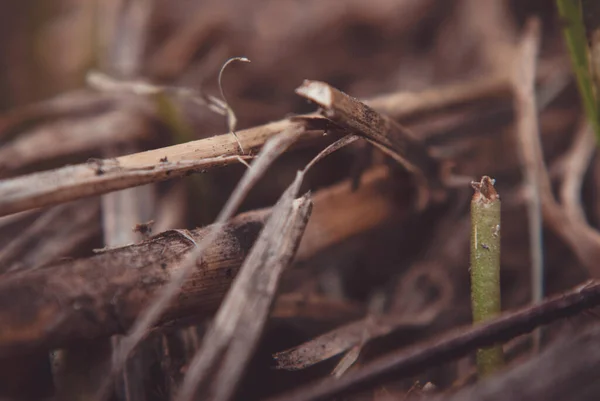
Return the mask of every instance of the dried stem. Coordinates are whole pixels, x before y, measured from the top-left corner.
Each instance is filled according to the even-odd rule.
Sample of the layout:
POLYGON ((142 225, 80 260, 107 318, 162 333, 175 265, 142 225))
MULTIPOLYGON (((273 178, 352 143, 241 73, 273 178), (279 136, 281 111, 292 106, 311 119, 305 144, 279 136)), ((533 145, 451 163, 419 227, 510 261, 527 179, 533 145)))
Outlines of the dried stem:
MULTIPOLYGON (((517 148, 527 192, 527 203, 529 243, 531 270, 531 299, 535 304, 543 299, 544 287, 543 241, 541 191, 542 172, 538 160, 542 159, 541 148, 524 145, 535 141, 539 136, 535 90, 535 80, 536 62, 540 39, 540 25, 538 19, 530 19, 527 24, 520 45, 517 49, 518 56, 515 63, 513 77, 514 107, 516 116, 516 127, 517 143, 523 144, 517 148)), ((539 351, 541 339, 541 331, 536 331, 534 335, 534 349, 539 351)))
POLYGON ((325 83, 317 81, 305 81, 302 86, 296 89, 296 93, 314 102, 324 109, 323 115, 337 124, 364 138, 382 150, 413 174, 419 187, 419 195, 417 203, 420 209, 425 207, 429 199, 428 186, 439 184, 439 163, 430 156, 424 144, 414 134, 391 119, 378 113, 370 107, 325 83))
MULTIPOLYGON (((182 176, 191 172, 200 171, 238 162, 239 144, 229 133, 191 142, 124 156, 116 159, 102 160, 22 176, 12 179, 0 181, 0 216, 71 201, 77 199, 182 176)), ((469 82, 413 93, 405 92, 383 96, 366 102, 375 108, 380 108, 393 117, 405 117, 425 112, 435 111, 454 105, 459 105, 479 99, 505 95, 508 83, 493 76, 479 81, 469 82)), ((306 120, 283 119, 275 122, 236 132, 247 153, 258 151, 269 138, 291 127, 306 124, 306 120)), ((62 99, 54 99, 26 110, 25 116, 37 112, 48 112, 61 105, 62 99)), ((191 93, 183 92, 204 104, 215 104, 215 110, 223 114, 223 107, 214 102, 214 98, 199 97, 191 93)), ((309 143, 322 136, 320 131, 308 132, 300 138, 302 143, 309 143)), ((130 83, 130 91, 149 91, 154 94, 157 87, 140 84, 136 86, 130 83)), ((7 119, 6 125, 16 124, 22 116, 17 113, 16 117, 7 119)), ((128 87, 126 83, 111 84, 111 80, 108 85, 121 90, 128 87)), ((315 114, 303 116, 315 118, 315 114)))
POLYGON ((574 140, 572 146, 561 161, 562 175, 563 178, 560 190, 560 200, 564 207, 565 213, 571 220, 585 223, 586 219, 581 200, 581 190, 585 174, 589 167, 597 148, 596 145, 593 131, 587 121, 583 121, 578 129, 574 140))
MULTIPOLYGON (((226 165, 238 162, 239 153, 237 143, 233 137, 227 134, 159 149, 128 155, 113 159, 92 160, 87 163, 28 175, 13 179, 0 181, 0 216, 39 207, 48 206, 88 196, 101 194, 130 187, 182 176, 189 173, 226 165)), ((245 143, 247 151, 255 151, 262 147, 267 139, 287 129, 300 129, 305 124, 283 120, 266 125, 238 132, 238 136, 245 143)))
POLYGON ((509 94, 510 87, 508 78, 498 75, 493 75, 482 79, 476 79, 463 83, 448 85, 444 87, 426 90, 419 92, 400 92, 376 97, 364 101, 367 105, 384 114, 396 119, 416 116, 420 114, 429 113, 463 105, 482 99, 505 97, 509 94))

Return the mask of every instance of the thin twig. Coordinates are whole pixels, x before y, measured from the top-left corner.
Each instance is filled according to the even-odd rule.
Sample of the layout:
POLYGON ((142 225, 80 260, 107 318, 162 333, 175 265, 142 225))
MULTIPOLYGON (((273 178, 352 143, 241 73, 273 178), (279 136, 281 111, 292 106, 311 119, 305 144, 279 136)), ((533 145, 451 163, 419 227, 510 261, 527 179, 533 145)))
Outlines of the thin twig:
POLYGON ((600 304, 600 282, 593 279, 565 293, 550 298, 536 305, 528 306, 519 310, 505 313, 494 319, 476 326, 462 327, 431 341, 418 344, 406 350, 395 351, 369 363, 337 379, 325 379, 278 397, 269 400, 274 401, 304 401, 325 400, 354 391, 364 390, 392 376, 396 380, 401 377, 413 376, 426 369, 463 356, 478 348, 489 346, 499 342, 503 342, 520 335, 525 334, 540 326, 575 314, 600 304))
POLYGON ((595 401, 600 391, 600 382, 594 373, 600 364, 600 349, 598 345, 600 338, 600 331, 597 325, 581 333, 577 333, 554 344, 542 354, 486 380, 452 394, 446 394, 427 399, 431 401, 504 401, 508 399, 512 401, 550 400, 595 401))

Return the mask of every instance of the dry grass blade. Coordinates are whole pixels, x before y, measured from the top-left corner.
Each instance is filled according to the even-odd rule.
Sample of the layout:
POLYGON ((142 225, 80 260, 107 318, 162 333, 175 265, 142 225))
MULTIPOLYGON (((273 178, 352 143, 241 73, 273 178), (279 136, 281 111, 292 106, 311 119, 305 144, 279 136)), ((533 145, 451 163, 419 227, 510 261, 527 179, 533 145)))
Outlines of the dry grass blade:
POLYGON ((86 81, 89 86, 97 90, 104 92, 117 92, 131 93, 140 96, 144 96, 162 94, 170 94, 190 101, 200 106, 204 106, 216 113, 222 115, 227 115, 226 105, 216 97, 208 95, 200 91, 182 87, 165 86, 152 84, 145 81, 135 80, 119 80, 97 71, 90 71, 86 77, 86 81))
POLYGON ((200 242, 196 244, 195 249, 186 256, 178 270, 173 274, 168 285, 161 289, 153 303, 148 306, 135 321, 128 333, 121 341, 113 363, 112 373, 103 385, 96 398, 103 399, 108 395, 110 384, 115 375, 119 373, 133 350, 146 336, 151 327, 155 325, 167 309, 169 305, 180 291, 182 285, 193 272, 193 267, 197 264, 197 260, 202 257, 205 251, 217 237, 224 223, 231 218, 249 191, 277 157, 287 150, 305 131, 302 127, 295 126, 286 130, 266 143, 260 154, 254 161, 251 168, 247 170, 217 218, 215 223, 200 242))
POLYGON ((116 145, 131 141, 146 139, 152 137, 152 129, 146 117, 131 110, 115 110, 96 116, 73 120, 61 120, 44 124, 22 133, 19 137, 0 148, 0 174, 4 175, 13 170, 23 168, 37 163, 83 152, 95 150, 102 146, 116 145), (62 146, 55 146, 58 142, 62 146))
POLYGON ((437 161, 430 157, 424 144, 409 131, 391 119, 380 114, 366 105, 323 82, 313 81, 305 81, 303 85, 296 89, 296 93, 314 102, 324 109, 323 115, 337 124, 356 134, 360 135, 392 157, 416 176, 420 191, 418 204, 420 208, 425 207, 428 197, 426 189, 428 185, 439 183, 439 167, 437 161))
POLYGON ((364 389, 393 375, 395 379, 404 376, 412 376, 425 369, 465 355, 481 347, 489 346, 495 343, 504 341, 529 332, 537 327, 597 306, 600 302, 600 282, 591 280, 567 292, 550 298, 537 305, 529 306, 513 312, 506 312, 497 318, 475 326, 462 327, 429 342, 418 344, 406 350, 395 351, 369 363, 356 370, 336 379, 326 379, 271 400, 292 401, 326 400, 353 391, 364 389))
MULTIPOLYGON (((278 369, 293 370, 304 369, 326 360, 347 351, 351 353, 354 348, 360 348, 371 340, 385 336, 393 332, 407 328, 415 328, 430 324, 450 301, 452 296, 448 288, 442 282, 436 288, 440 293, 436 300, 428 304, 424 307, 420 305, 412 305, 413 311, 403 314, 399 314, 395 311, 391 313, 382 315, 371 314, 365 318, 348 324, 326 333, 298 346, 273 354, 278 369)), ((420 298, 412 296, 418 283, 424 276, 429 274, 427 266, 415 265, 407 275, 398 292, 401 298, 404 294, 408 298, 407 302, 414 302, 420 298)), ((442 277, 437 280, 446 279, 442 277)))
POLYGON ((336 141, 330 145, 322 151, 305 166, 304 172, 309 170, 316 164, 321 160, 329 155, 342 148, 358 140, 360 138, 355 135, 347 135, 336 141))
POLYGON ((571 148, 562 160, 562 184, 560 192, 560 199, 566 213, 571 221, 578 221, 585 223, 586 219, 581 200, 581 192, 585 174, 589 167, 597 148, 593 130, 587 121, 583 121, 577 132, 571 148))
POLYGON ((22 269, 32 270, 55 260, 61 256, 67 255, 73 250, 99 232, 99 226, 95 224, 99 214, 99 206, 97 202, 82 201, 71 204, 61 205, 44 213, 39 217, 24 231, 12 241, 0 250, 0 273, 13 272, 22 269))
POLYGON ((420 327, 428 323, 432 320, 430 315, 412 319, 390 315, 376 317, 372 316, 343 326, 300 345, 277 353, 273 356, 277 363, 277 368, 287 370, 298 370, 305 369, 342 353, 349 351, 353 348, 374 339, 404 328, 411 328, 420 327))
POLYGON ((510 92, 510 83, 506 76, 494 75, 481 79, 469 80, 465 82, 434 88, 420 92, 400 92, 376 97, 365 101, 366 104, 379 112, 394 118, 414 117, 420 114, 429 113, 467 104, 471 102, 491 98, 506 97, 510 92))
POLYGON ((339 362, 331 373, 331 376, 338 378, 348 371, 357 360, 363 347, 363 341, 360 344, 353 347, 348 351, 346 353, 339 362))
POLYGON ((65 117, 84 114, 94 110, 107 109, 115 100, 105 95, 94 94, 87 90, 78 90, 56 96, 56 97, 20 108, 14 109, 0 115, 0 139, 4 139, 16 130, 15 129, 29 121, 43 121, 48 119, 65 117))
POLYGON ((189 401, 198 397, 218 401, 225 401, 231 398, 262 333, 283 271, 292 261, 310 215, 311 203, 307 196, 294 202, 302 181, 300 172, 295 181, 280 198, 263 230, 241 268, 203 341, 203 345, 191 361, 176 400, 189 401))

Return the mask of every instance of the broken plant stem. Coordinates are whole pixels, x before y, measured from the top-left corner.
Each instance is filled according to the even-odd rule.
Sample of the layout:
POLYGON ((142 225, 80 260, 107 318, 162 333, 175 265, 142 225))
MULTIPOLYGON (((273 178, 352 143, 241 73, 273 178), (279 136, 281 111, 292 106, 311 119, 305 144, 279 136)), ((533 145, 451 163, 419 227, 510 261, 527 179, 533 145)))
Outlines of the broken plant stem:
MULTIPOLYGON (((494 180, 487 176, 483 176, 480 182, 472 182, 471 184, 475 192, 471 202, 471 265, 470 269, 471 281, 471 294, 473 318, 473 323, 478 323, 499 315, 501 310, 500 291, 500 199, 494 187, 494 180)), ((503 353, 501 344, 477 350, 477 363, 479 375, 486 376, 503 366, 503 353)))

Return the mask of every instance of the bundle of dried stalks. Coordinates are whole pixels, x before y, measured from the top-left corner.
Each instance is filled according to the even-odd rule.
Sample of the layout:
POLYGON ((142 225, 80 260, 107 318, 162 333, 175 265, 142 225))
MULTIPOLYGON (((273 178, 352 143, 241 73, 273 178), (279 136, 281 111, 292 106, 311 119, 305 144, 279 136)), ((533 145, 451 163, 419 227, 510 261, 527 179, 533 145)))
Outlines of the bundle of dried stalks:
MULTIPOLYGON (((0 105, 13 108, 0 114, 0 398, 41 398, 55 390, 55 398, 136 401, 210 399, 326 399, 344 394, 351 399, 411 399, 420 396, 414 377, 435 383, 440 392, 469 383, 472 362, 448 363, 489 344, 510 340, 540 326, 598 305, 600 285, 595 281, 563 291, 599 271, 595 263, 600 250, 594 194, 600 186, 594 141, 574 101, 558 25, 550 17, 551 7, 504 1, 455 0, 451 2, 343 1, 149 1, 74 2, 59 0, 60 7, 42 7, 33 15, 17 2, 3 13, 0 55, 11 62, 0 73, 0 105), (502 246, 503 316, 480 325, 468 327, 467 217, 468 181, 483 175, 495 176, 503 196, 502 246), (518 28, 534 8, 543 24, 527 22, 519 39, 518 28), (253 63, 240 69, 233 63, 239 53, 252 57, 253 63), (17 21, 36 21, 31 31, 17 21), (533 289, 535 305, 526 307, 533 289), (94 90, 72 89, 86 84, 94 90)), ((598 334, 594 331, 476 386, 440 399, 506 399, 516 387, 529 397, 595 399, 599 393, 585 370, 598 364, 590 347, 598 334), (543 368, 559 359, 564 371, 543 368)), ((541 349, 563 334, 565 324, 554 323, 534 345, 541 349)), ((519 364, 530 345, 523 341, 506 352, 510 364, 519 364)), ((578 330, 587 320, 571 319, 578 330)))

